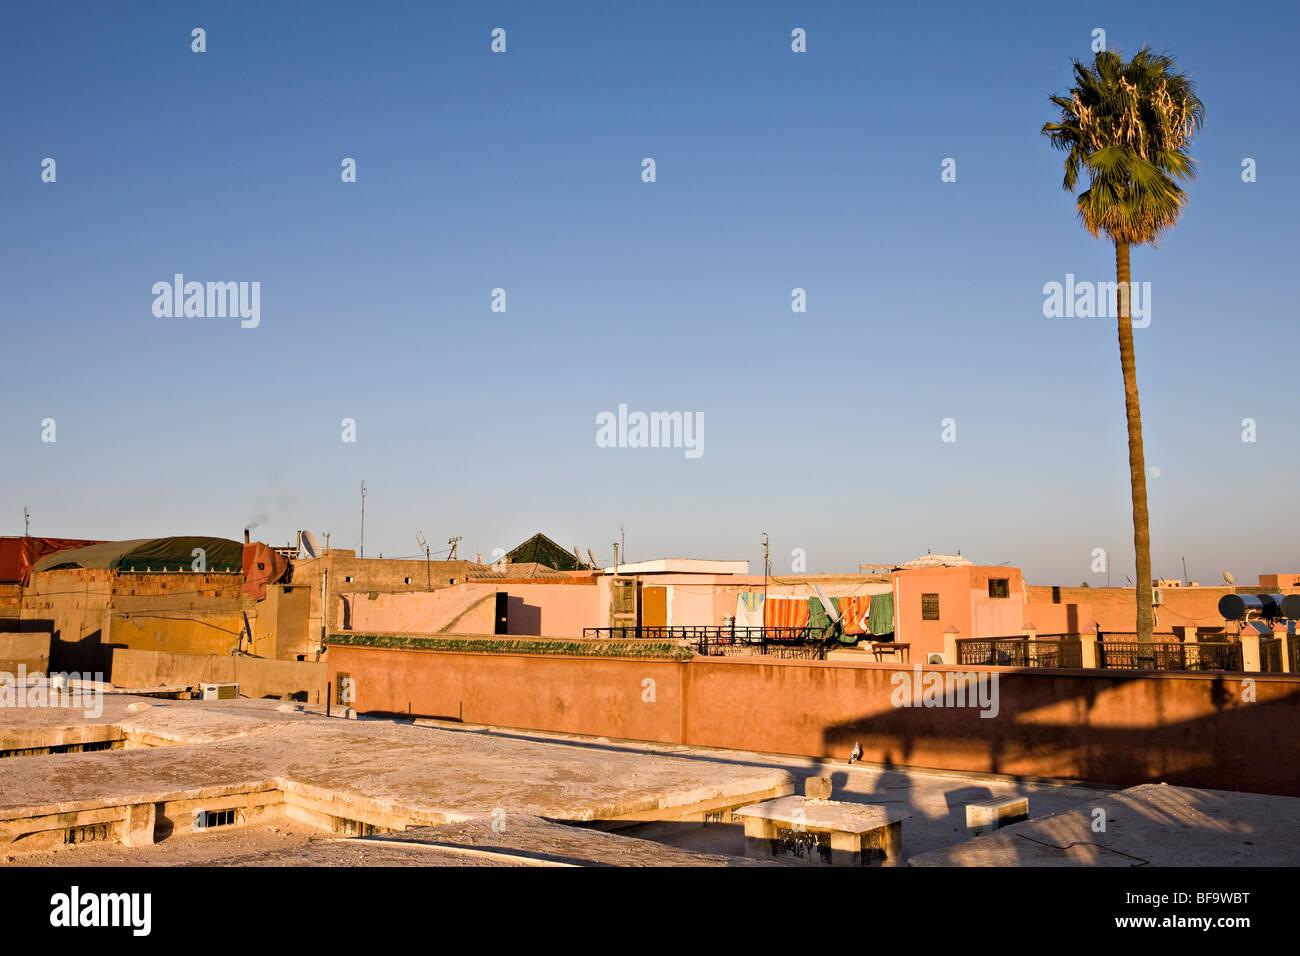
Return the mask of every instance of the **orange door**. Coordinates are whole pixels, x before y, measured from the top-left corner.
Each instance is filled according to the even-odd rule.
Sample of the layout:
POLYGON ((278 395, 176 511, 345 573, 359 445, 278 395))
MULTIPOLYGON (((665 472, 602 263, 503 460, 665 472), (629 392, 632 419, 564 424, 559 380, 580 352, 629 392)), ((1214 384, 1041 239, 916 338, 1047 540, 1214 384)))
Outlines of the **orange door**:
POLYGON ((643 607, 642 626, 667 626, 667 588, 663 586, 645 586, 642 593, 643 607))

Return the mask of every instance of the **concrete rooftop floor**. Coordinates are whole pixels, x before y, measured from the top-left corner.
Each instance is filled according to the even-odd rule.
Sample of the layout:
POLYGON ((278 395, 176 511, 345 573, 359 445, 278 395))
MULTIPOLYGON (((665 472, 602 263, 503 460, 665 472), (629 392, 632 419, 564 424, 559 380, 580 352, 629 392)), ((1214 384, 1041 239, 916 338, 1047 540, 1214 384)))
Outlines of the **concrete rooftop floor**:
POLYGON ((723 865, 738 863, 745 844, 741 825, 671 821, 675 808, 794 786, 809 776, 830 776, 836 801, 883 806, 904 815, 903 854, 915 866, 1094 865, 1296 865, 1300 799, 1148 785, 1130 790, 990 775, 826 762, 779 755, 674 746, 420 720, 346 720, 277 701, 174 701, 108 693, 101 716, 85 719, 80 710, 7 708, 0 712, 0 750, 36 740, 54 729, 94 725, 116 725, 172 746, 6 758, 0 764, 0 820, 34 811, 60 812, 276 781, 407 817, 418 830, 347 841, 274 816, 225 833, 173 835, 154 847, 74 846, 31 856, 0 856, 0 863, 74 865, 192 862, 249 865, 435 864, 440 865, 723 865), (1028 796, 1031 820, 973 840, 965 825, 966 803, 1012 794, 1028 796), (619 825, 618 837, 547 821, 611 828, 600 820, 640 813, 647 822, 619 825), (1107 814, 1107 833, 1090 830, 1097 807, 1107 814), (493 814, 504 815, 503 834, 488 825, 493 814))

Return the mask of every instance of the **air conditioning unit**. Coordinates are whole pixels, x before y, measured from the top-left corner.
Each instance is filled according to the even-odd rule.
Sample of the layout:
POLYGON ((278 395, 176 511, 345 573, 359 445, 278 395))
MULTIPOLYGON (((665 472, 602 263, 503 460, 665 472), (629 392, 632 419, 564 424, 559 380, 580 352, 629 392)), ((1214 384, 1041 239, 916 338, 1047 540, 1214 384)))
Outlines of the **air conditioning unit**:
POLYGON ((238 698, 238 683, 200 683, 201 700, 226 700, 238 698))
POLYGON ((942 665, 946 663, 943 652, 928 652, 926 663, 932 665, 942 665))
POLYGON ((1162 591, 1159 589, 1153 588, 1153 595, 1152 602, 1153 606, 1161 606, 1163 603, 1162 591))

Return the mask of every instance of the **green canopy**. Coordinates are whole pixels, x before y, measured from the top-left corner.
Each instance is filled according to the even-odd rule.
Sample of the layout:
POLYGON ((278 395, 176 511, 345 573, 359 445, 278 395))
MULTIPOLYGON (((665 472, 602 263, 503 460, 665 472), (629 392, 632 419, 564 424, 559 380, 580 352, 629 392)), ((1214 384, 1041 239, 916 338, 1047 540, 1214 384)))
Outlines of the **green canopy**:
POLYGON ((193 571, 196 559, 195 549, 202 549, 205 569, 210 572, 235 573, 242 571, 242 543, 227 539, 203 536, 176 536, 173 537, 137 539, 104 543, 53 553, 39 560, 33 567, 34 572, 73 568, 108 570, 123 572, 193 571))
POLYGON ((559 571, 587 570, 588 566, 540 532, 506 554, 509 563, 537 563, 559 571))

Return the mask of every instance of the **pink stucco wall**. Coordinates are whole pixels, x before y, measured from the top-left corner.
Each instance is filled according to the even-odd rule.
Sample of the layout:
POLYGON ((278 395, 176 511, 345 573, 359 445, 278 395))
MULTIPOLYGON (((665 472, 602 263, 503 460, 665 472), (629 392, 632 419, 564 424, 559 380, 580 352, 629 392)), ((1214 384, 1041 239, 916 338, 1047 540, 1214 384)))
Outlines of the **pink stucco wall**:
POLYGON ((349 629, 356 631, 406 631, 432 633, 480 634, 494 632, 495 596, 499 590, 509 594, 508 634, 565 637, 581 637, 584 627, 596 626, 598 588, 586 582, 557 581, 545 583, 499 582, 472 582, 429 592, 385 593, 362 592, 345 595, 349 608, 349 629))

